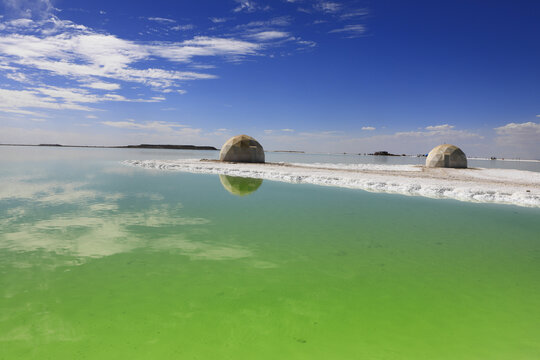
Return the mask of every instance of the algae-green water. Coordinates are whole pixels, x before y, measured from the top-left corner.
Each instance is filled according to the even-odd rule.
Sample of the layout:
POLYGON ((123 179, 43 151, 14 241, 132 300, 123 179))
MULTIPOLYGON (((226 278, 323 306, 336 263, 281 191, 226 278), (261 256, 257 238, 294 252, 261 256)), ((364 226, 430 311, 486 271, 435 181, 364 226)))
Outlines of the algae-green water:
POLYGON ((0 163, 0 359, 514 359, 540 359, 540 210, 506 205, 490 205, 402 196, 326 187, 220 178, 216 175, 198 175, 131 168, 120 164, 121 159, 178 157, 180 152, 19 148, 4 148, 0 163))

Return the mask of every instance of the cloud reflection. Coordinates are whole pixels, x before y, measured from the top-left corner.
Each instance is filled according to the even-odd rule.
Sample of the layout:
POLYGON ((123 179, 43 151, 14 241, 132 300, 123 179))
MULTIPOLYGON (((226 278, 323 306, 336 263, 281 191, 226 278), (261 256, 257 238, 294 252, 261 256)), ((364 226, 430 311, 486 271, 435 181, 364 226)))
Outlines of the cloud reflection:
POLYGON ((162 204, 163 195, 140 193, 131 195, 118 193, 108 193, 92 189, 82 183, 30 183, 22 181, 14 181, 7 185, 12 191, 0 191, 0 200, 11 200, 0 204, 8 206, 0 222, 0 248, 18 252, 28 252, 39 253, 48 258, 56 255, 57 265, 81 264, 93 258, 98 258, 145 248, 152 251, 169 251, 187 256, 193 260, 225 260, 245 258, 252 256, 252 252, 240 246, 214 242, 212 238, 196 240, 198 234, 206 234, 211 221, 207 218, 186 216, 182 204, 162 204), (146 207, 133 209, 130 205, 130 199, 146 199, 150 204, 146 207))

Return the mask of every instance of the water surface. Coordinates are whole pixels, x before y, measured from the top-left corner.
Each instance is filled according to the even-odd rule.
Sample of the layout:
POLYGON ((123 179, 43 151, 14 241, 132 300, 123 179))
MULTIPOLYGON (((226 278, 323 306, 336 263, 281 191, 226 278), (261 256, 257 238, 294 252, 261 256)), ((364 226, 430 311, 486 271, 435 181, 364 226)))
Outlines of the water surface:
POLYGON ((217 176, 152 171, 119 165, 120 160, 207 157, 208 152, 98 149, 2 149, 0 183, 0 359, 117 359, 121 358, 248 359, 540 359, 540 210, 508 206, 487 205, 365 192, 356 190, 221 178, 217 176))

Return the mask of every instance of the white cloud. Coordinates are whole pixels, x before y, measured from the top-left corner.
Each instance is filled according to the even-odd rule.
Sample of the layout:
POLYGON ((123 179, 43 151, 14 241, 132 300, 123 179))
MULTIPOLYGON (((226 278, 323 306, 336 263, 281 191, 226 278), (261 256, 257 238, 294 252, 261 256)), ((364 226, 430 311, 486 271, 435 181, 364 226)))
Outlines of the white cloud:
POLYGON ((161 23, 175 23, 176 21, 172 19, 159 17, 148 17, 147 19, 151 21, 153 21, 161 23))
POLYGON ((194 28, 194 25, 190 24, 186 24, 184 25, 178 25, 171 27, 171 30, 179 31, 190 30, 194 28))
POLYGON ((424 129, 431 131, 444 131, 453 129, 455 126, 450 125, 446 124, 442 124, 444 125, 428 126, 424 129))
POLYGON ((349 19, 355 17, 364 16, 368 14, 369 13, 367 9, 357 9, 355 10, 347 11, 340 15, 340 18, 344 20, 349 19))
POLYGON ((163 42, 143 43, 125 40, 109 34, 98 33, 67 21, 53 19, 46 22, 34 22, 30 34, 10 33, 0 35, 0 62, 6 66, 44 71, 52 75, 66 77, 86 83, 98 83, 105 79, 141 83, 154 88, 162 88, 175 87, 181 81, 216 78, 215 75, 158 68, 140 68, 139 62, 160 58, 170 62, 189 63, 195 57, 203 57, 222 56, 237 60, 247 55, 255 55, 262 47, 258 44, 242 40, 200 36, 181 42, 163 42), (53 33, 42 31, 52 22, 54 26, 53 33))
POLYGON ((288 16, 281 16, 279 17, 275 17, 268 20, 264 20, 252 21, 246 24, 237 25, 236 27, 237 29, 250 28, 264 28, 278 26, 287 26, 291 24, 292 20, 292 18, 288 16))
POLYGON ((425 129, 428 131, 415 131, 397 132, 391 137, 396 138, 438 138, 445 142, 451 142, 442 139, 453 139, 476 138, 484 138, 480 135, 466 130, 453 130, 453 126, 439 128, 436 126, 431 129, 425 129))
POLYGON ((171 61, 178 62, 189 62, 194 56, 234 56, 255 55, 257 51, 262 47, 258 44, 242 40, 201 36, 197 36, 192 39, 184 41, 180 43, 159 43, 145 47, 151 54, 159 56, 171 61))
MULTIPOLYGON (((288 136, 292 136, 288 134, 295 132, 295 129, 285 128, 284 129, 274 130, 275 129, 270 129, 264 130, 264 133, 267 135, 275 134, 277 136, 282 136, 280 135, 288 136)), ((306 133, 303 133, 300 135, 305 136, 306 133)))
POLYGON ((113 101, 134 102, 148 102, 146 103, 159 102, 166 99, 162 97, 153 97, 149 99, 129 99, 117 94, 107 93, 102 95, 98 94, 94 94, 85 89, 73 88, 50 87, 37 87, 30 90, 20 90, 0 89, 0 111, 10 113, 16 113, 36 116, 37 114, 26 109, 41 108, 41 109, 62 110, 73 110, 88 111, 95 110, 83 104, 113 101))
POLYGON ((520 134, 529 133, 536 134, 540 134, 540 124, 532 122, 528 122, 524 123, 510 123, 500 127, 495 128, 497 134, 501 135, 520 134))
POLYGON ((191 64, 190 66, 191 68, 200 69, 213 69, 217 67, 215 65, 203 64, 191 64))
POLYGON ((342 28, 334 29, 329 31, 329 33, 343 33, 347 34, 351 36, 357 36, 362 35, 365 31, 365 25, 356 24, 354 25, 347 25, 342 28))
POLYGON ((253 12, 259 9, 260 8, 258 4, 254 1, 248 0, 234 0, 238 3, 237 7, 233 9, 233 12, 253 12))
POLYGON ((101 122, 101 124, 112 127, 124 129, 137 130, 146 130, 158 132, 172 133, 186 135, 197 135, 201 133, 202 129, 191 128, 185 125, 181 124, 162 121, 150 121, 142 123, 136 122, 132 120, 125 121, 105 121, 101 122))
POLYGON ((121 86, 120 85, 115 83, 97 82, 93 82, 88 84, 83 85, 83 86, 95 89, 106 90, 116 90, 120 89, 121 86))
POLYGON ((227 21, 229 19, 225 18, 212 17, 208 18, 214 23, 223 23, 227 21))
POLYGON ((94 115, 86 115, 86 118, 91 119, 97 119, 98 117, 94 115))
POLYGON ((364 126, 366 127, 362 127, 361 130, 366 131, 373 131, 377 129, 374 127, 368 126, 364 126))
POLYGON ((342 7, 341 4, 335 2, 327 1, 318 1, 314 6, 315 9, 326 13, 336 13, 340 11, 342 7))
POLYGON ((219 128, 221 129, 216 129, 209 135, 212 135, 220 137, 227 137, 227 138, 231 136, 231 130, 226 128, 219 128))
POLYGON ((10 73, 6 74, 6 77, 12 80, 19 82, 25 83, 29 82, 29 80, 27 76, 23 73, 19 72, 14 72, 16 73, 10 73))
MULTIPOLYGON (((206 79, 215 79, 216 75, 192 71, 181 71, 171 68, 173 63, 190 64, 195 57, 222 57, 235 61, 241 60, 244 56, 257 55, 263 46, 256 42, 230 38, 199 36, 179 42, 137 42, 123 39, 113 35, 95 31, 83 26, 53 17, 47 20, 35 21, 28 19, 10 21, 0 34, 0 68, 7 71, 5 77, 26 85, 25 89, 12 90, 3 88, 0 96, 6 99, 0 106, 0 111, 30 115, 37 115, 30 108, 86 110, 92 109, 80 104, 107 101, 126 101, 149 102, 163 101, 164 97, 154 97, 150 99, 129 99, 122 95, 110 93, 105 94, 91 93, 89 89, 112 91, 121 89, 119 82, 130 82, 143 84, 154 90, 184 94, 182 83, 186 81, 206 79), (64 88, 48 86, 32 87, 27 75, 29 72, 41 79, 47 81, 47 77, 63 78, 64 82, 71 82, 73 86, 64 88), (150 67, 146 64, 161 58, 160 67, 150 67)), ((259 35, 260 40, 274 38, 285 34, 269 33, 259 35)), ((213 65, 196 64, 200 68, 213 68, 213 65)), ((170 22, 162 18, 151 18, 155 21, 170 22)), ((177 25, 185 29, 193 25, 177 25)))
POLYGON ((254 38, 260 41, 265 41, 279 39, 284 38, 289 36, 289 33, 281 31, 263 31, 258 33, 250 35, 249 37, 254 38))
POLYGON ((24 18, 28 19, 32 18, 39 19, 47 18, 55 8, 52 5, 50 0, 4 0, 3 3, 7 11, 7 14, 14 18, 24 18))
POLYGON ((494 129, 497 135, 496 139, 496 144, 502 148, 508 154, 516 154, 519 156, 531 157, 536 159, 540 159, 540 123, 530 122, 523 123, 509 123, 503 126, 494 129))
POLYGON ((37 91, 0 89, 0 111, 12 113, 34 115, 36 114, 24 109, 31 108, 36 108, 62 110, 68 109, 73 110, 77 110, 90 111, 90 108, 78 104, 65 101, 59 101, 54 97, 48 96, 37 91))
POLYGON ((317 46, 317 43, 313 41, 309 41, 297 39, 296 43, 306 48, 312 48, 317 46))

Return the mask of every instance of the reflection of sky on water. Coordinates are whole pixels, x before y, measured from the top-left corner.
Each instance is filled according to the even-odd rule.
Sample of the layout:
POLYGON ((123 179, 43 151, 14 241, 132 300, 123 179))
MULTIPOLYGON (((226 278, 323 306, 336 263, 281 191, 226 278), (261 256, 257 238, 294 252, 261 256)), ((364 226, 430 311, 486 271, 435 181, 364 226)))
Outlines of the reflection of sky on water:
POLYGON ((226 190, 230 193, 234 195, 241 196, 245 196, 250 194, 256 191, 262 185, 263 179, 248 178, 231 176, 225 175, 219 175, 221 183, 226 190))
MULTIPOLYGON (((47 257, 58 255, 59 266, 74 263, 83 263, 92 258, 97 258, 139 249, 154 251, 166 250, 175 252, 193 259, 220 260, 245 258, 251 256, 251 252, 243 247, 221 243, 213 244, 211 239, 203 241, 193 241, 190 236, 194 231, 205 233, 211 221, 207 218, 190 216, 180 203, 171 204, 164 201, 164 196, 158 192, 126 192, 98 190, 86 182, 66 182, 44 178, 39 180, 22 177, 2 178, 3 185, 0 191, 0 208, 5 215, 0 218, 0 248, 17 252, 35 252, 46 253, 47 257), (75 257, 76 261, 66 261, 59 257, 75 257)), ((121 178, 132 174, 113 175, 121 178)))

